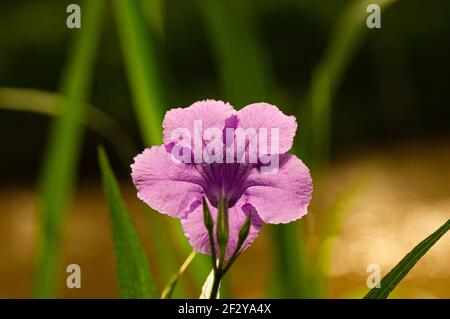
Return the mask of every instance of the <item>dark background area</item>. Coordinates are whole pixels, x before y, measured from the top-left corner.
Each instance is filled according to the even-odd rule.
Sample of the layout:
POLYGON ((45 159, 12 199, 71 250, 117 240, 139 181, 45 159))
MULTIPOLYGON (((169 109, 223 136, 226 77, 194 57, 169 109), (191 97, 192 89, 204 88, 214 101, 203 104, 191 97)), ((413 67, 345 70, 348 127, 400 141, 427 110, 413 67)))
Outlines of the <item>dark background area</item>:
MULTIPOLYGON (((411 0, 397 2, 382 15, 382 29, 368 30, 361 47, 351 61, 336 95, 333 107, 331 145, 334 156, 375 145, 433 137, 447 137, 450 132, 450 106, 448 93, 450 81, 450 3, 446 1, 424 1, 411 0)), ((343 1, 248 1, 254 8, 257 32, 269 56, 274 78, 285 95, 289 110, 297 110, 307 89, 313 69, 320 59, 335 21, 343 7, 343 1)), ((2 1, 0 15, 0 87, 21 87, 57 91, 68 45, 75 30, 70 30, 65 27, 67 1, 2 1)), ((206 98, 225 98, 220 88, 214 59, 199 15, 189 1, 171 1, 165 10, 165 37, 159 41, 161 55, 166 64, 160 67, 166 68, 168 97, 166 108, 188 105, 196 100, 206 98)), ((50 118, 39 115, 0 110, 0 133, 2 144, 2 155, 0 159, 1 183, 34 181, 42 158, 50 118)), ((112 12, 108 11, 92 91, 92 104, 106 110, 123 125, 137 142, 139 137, 129 94, 112 12)), ((90 177, 96 169, 95 147, 103 141, 90 131, 86 136, 82 162, 82 178, 90 177)))

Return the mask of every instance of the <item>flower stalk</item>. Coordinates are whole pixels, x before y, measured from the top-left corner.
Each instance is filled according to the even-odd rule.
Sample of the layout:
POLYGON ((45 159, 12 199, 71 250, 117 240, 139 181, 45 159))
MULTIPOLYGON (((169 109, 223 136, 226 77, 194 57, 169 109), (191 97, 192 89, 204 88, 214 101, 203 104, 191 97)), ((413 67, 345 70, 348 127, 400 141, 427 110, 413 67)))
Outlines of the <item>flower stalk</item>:
POLYGON ((216 246, 214 240, 214 223, 206 200, 203 197, 203 214, 205 226, 208 232, 212 259, 212 266, 214 273, 214 280, 210 295, 210 299, 216 299, 219 291, 220 283, 223 277, 230 268, 239 255, 242 247, 249 234, 250 230, 251 219, 254 212, 250 212, 239 231, 238 239, 238 243, 232 255, 225 265, 225 260, 229 237, 229 227, 228 204, 227 200, 221 195, 219 195, 216 231, 216 237, 219 253, 219 259, 216 258, 216 246))

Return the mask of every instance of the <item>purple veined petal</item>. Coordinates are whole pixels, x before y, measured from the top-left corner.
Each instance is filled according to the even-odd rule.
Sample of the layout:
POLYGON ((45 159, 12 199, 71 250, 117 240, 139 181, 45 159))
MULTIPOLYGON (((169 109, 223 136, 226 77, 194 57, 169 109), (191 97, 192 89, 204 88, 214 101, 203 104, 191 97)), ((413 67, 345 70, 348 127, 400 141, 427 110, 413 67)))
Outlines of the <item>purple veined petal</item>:
POLYGON ((171 158, 171 154, 162 146, 154 146, 145 150, 134 158, 134 163, 131 165, 133 182, 138 190, 138 197, 155 210, 173 217, 181 218, 197 208, 201 203, 201 199, 203 195, 202 178, 194 166, 175 161, 171 158))
POLYGON ((231 104, 220 101, 212 100, 203 100, 205 101, 194 102, 190 107, 172 109, 167 112, 163 122, 163 138, 164 144, 176 143, 180 142, 180 134, 174 134, 181 132, 181 130, 189 132, 193 151, 195 151, 194 144, 194 140, 201 142, 200 147, 204 147, 207 142, 203 140, 204 133, 208 129, 218 129, 221 135, 226 123, 226 120, 233 116, 236 112, 231 104))
MULTIPOLYGON (((238 111, 238 127, 244 130, 255 129, 259 137, 261 133, 260 129, 266 129, 267 134, 266 151, 264 154, 282 154, 287 152, 292 147, 293 141, 297 128, 296 118, 293 116, 288 116, 282 113, 276 106, 266 103, 255 103, 249 105, 238 111), (278 129, 278 150, 271 150, 272 136, 272 129, 278 129)), ((258 148, 262 146, 259 144, 258 148)))
MULTIPOLYGON (((210 254, 210 244, 207 230, 204 225, 203 214, 203 208, 201 205, 198 207, 184 218, 181 219, 183 230, 191 245, 195 250, 201 253, 210 254)), ((244 199, 240 199, 233 207, 229 208, 229 241, 227 246, 226 259, 230 258, 236 248, 239 230, 245 221, 251 209, 250 204, 246 203, 244 199)), ((249 235, 243 245, 242 250, 246 249, 256 238, 263 225, 262 221, 258 215, 254 214, 252 218, 249 235)), ((214 222, 216 221, 217 213, 217 209, 211 205, 208 200, 208 203, 214 222)), ((218 246, 216 242, 216 251, 218 246)))
POLYGON ((246 181, 246 189, 244 193, 248 200, 257 210, 258 214, 265 223, 277 224, 282 223, 288 223, 303 217, 307 212, 308 206, 311 200, 313 187, 312 181, 308 167, 296 156, 289 154, 284 154, 280 156, 280 167, 276 173, 261 173, 260 168, 253 168, 246 181))

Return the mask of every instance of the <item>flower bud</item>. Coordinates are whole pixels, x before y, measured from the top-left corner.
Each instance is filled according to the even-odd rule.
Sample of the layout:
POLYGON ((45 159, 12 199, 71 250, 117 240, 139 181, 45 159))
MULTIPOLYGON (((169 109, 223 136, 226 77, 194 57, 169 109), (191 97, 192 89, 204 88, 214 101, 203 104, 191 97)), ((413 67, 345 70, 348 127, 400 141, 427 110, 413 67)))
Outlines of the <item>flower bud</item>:
POLYGON ((212 262, 212 266, 215 271, 216 269, 216 249, 214 241, 214 222, 212 217, 206 200, 204 196, 202 199, 203 207, 203 214, 204 224, 208 232, 209 241, 211 254, 212 262))
POLYGON ((217 227, 217 243, 218 241, 220 255, 219 256, 222 263, 225 258, 226 250, 228 242, 229 236, 228 210, 228 203, 220 193, 219 198, 218 206, 217 227))
POLYGON ((241 247, 248 236, 250 231, 251 220, 253 216, 253 212, 250 212, 247 217, 240 229, 239 232, 238 242, 238 246, 237 247, 241 248, 241 247))
POLYGON ((212 217, 207 203, 205 199, 205 197, 202 198, 203 210, 203 214, 204 224, 209 233, 212 234, 213 232, 214 223, 212 217))

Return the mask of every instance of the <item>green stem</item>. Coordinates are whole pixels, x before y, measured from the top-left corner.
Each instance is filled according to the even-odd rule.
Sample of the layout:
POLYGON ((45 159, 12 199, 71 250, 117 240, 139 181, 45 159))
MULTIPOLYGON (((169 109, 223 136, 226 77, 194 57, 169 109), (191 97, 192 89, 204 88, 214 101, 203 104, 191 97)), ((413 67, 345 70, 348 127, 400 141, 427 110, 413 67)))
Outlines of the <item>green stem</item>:
POLYGON ((214 279, 213 286, 211 292, 210 299, 217 299, 218 292, 219 290, 220 284, 223 274, 219 267, 219 269, 214 270, 214 279))
POLYGON ((173 292, 179 279, 188 267, 196 255, 196 251, 192 251, 188 257, 186 259, 182 265, 177 273, 173 275, 173 276, 169 282, 164 289, 161 295, 161 299, 167 299, 171 298, 173 292))

